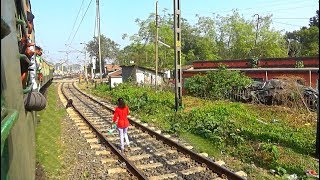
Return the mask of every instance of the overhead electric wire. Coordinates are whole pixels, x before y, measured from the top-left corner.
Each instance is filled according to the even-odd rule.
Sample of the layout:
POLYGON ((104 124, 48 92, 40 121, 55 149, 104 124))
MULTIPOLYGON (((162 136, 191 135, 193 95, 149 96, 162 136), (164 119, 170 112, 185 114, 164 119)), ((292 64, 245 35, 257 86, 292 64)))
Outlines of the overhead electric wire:
MULTIPOLYGON (((243 8, 239 9, 235 8, 227 10, 212 11, 201 12, 197 12, 196 14, 201 14, 205 13, 216 14, 220 12, 221 13, 228 12, 232 12, 230 11, 236 10, 241 11, 255 9, 262 8, 266 9, 264 8, 278 7, 282 5, 290 4, 294 3, 298 3, 300 2, 305 4, 305 1, 298 0, 298 1, 287 2, 283 1, 279 2, 280 1, 271 3, 270 2, 266 3, 262 3, 257 6, 250 7, 246 8, 243 8), (272 3, 277 3, 275 4, 272 3)), ((195 13, 190 13, 186 12, 188 13, 183 13, 186 14, 195 14, 195 13)))
POLYGON ((309 18, 271 18, 274 19, 311 19, 309 18))
POLYGON ((79 16, 80 12, 81 11, 84 0, 82 0, 82 2, 78 12, 75 20, 71 31, 69 36, 67 42, 69 41, 72 33, 74 29, 76 23, 79 16))
POLYGON ((83 16, 77 29, 70 43, 70 45, 73 41, 77 33, 84 18, 85 17, 88 10, 91 4, 92 0, 90 0, 90 2, 86 10, 84 15, 83 16))
POLYGON ((310 5, 311 6, 301 6, 289 8, 281 9, 277 9, 265 11, 258 11, 261 13, 271 12, 280 11, 290 10, 295 9, 309 7, 314 7, 310 5))
POLYGON ((274 21, 271 22, 276 23, 288 25, 293 26, 302 27, 304 26, 292 24, 280 22, 274 21))

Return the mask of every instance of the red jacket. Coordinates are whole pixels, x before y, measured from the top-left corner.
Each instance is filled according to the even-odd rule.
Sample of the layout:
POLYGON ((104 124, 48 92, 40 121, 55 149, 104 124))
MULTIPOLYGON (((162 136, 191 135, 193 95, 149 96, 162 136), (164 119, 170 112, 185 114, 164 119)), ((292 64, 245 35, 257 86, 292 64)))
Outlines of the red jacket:
POLYGON ((129 126, 129 122, 127 117, 129 113, 129 109, 128 106, 126 106, 123 108, 116 107, 115 112, 114 110, 113 122, 116 122, 117 120, 117 127, 120 128, 127 128, 129 126))

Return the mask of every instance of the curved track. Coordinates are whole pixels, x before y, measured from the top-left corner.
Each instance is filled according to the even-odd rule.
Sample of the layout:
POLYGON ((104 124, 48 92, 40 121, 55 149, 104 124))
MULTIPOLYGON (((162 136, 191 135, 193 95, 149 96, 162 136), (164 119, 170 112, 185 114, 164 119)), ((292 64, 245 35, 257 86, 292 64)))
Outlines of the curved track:
POLYGON ((244 179, 235 173, 228 170, 212 160, 200 154, 193 152, 190 146, 180 144, 177 139, 173 139, 168 135, 163 135, 153 127, 150 127, 146 124, 142 124, 134 118, 129 117, 130 125, 128 133, 131 143, 131 149, 122 154, 119 150, 120 142, 119 137, 116 131, 112 133, 107 133, 111 128, 111 120, 114 107, 106 102, 102 102, 89 95, 82 92, 71 83, 61 85, 61 90, 65 98, 73 100, 73 104, 74 116, 78 116, 78 120, 77 124, 92 148, 96 149, 96 154, 101 156, 101 160, 105 165, 108 173, 111 179, 113 174, 118 177, 121 172, 121 179, 132 179, 136 178, 141 179, 217 179, 225 178, 232 179, 244 179))

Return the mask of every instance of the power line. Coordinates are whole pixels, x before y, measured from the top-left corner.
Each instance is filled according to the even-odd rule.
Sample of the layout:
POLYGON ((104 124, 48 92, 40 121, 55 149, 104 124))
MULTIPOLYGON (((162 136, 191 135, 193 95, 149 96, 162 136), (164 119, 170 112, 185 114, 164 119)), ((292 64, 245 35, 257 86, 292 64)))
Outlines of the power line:
POLYGON ((82 8, 82 7, 84 0, 82 0, 82 2, 77 15, 76 17, 76 21, 75 19, 72 29, 68 38, 67 43, 69 41, 73 30, 74 30, 75 25, 79 15, 82 8))
MULTIPOLYGON (((264 4, 255 7, 251 7, 242 9, 237 9, 240 10, 252 10, 250 9, 254 10, 258 8, 267 8, 276 7, 280 7, 278 6, 284 4, 284 5, 286 4, 282 2, 281 1, 279 5, 279 1, 277 4, 273 4, 269 6, 266 6, 270 4, 269 3, 265 3, 265 5, 262 5, 264 4)), ((296 1, 292 3, 298 2, 302 2, 304 1, 299 1, 301 0, 297 1, 296 1)))
POLYGON ((313 6, 299 6, 297 7, 288 8, 282 9, 277 9, 266 11, 259 11, 261 12, 265 12, 263 13, 269 12, 282 11, 295 9, 309 7, 315 7, 313 6))
POLYGON ((311 19, 309 18, 271 18, 274 19, 311 19))
MULTIPOLYGON (((290 4, 295 3, 295 4, 300 2, 305 4, 305 1, 298 0, 298 1, 287 2, 283 1, 279 2, 280 1, 271 3, 270 2, 266 3, 262 3, 257 6, 250 7, 246 8, 239 9, 235 8, 227 10, 223 10, 215 11, 198 12, 198 14, 201 13, 211 13, 211 14, 215 13, 219 13, 230 12, 234 10, 242 11, 245 10, 252 10, 250 9, 254 10, 259 8, 263 8, 266 9, 264 8, 278 7, 282 5, 286 5, 290 3, 290 4)), ((191 13, 186 12, 186 13, 183 14, 193 14, 195 13, 191 13)), ((259 13, 261 12, 260 10, 259 13)))
POLYGON ((77 33, 84 18, 85 17, 88 10, 91 4, 92 0, 90 0, 90 2, 86 10, 84 15, 83 16, 77 29, 70 43, 70 45, 73 41, 77 33))
POLYGON ((288 25, 293 26, 302 27, 304 26, 292 24, 280 22, 275 21, 271 21, 275 23, 288 25))

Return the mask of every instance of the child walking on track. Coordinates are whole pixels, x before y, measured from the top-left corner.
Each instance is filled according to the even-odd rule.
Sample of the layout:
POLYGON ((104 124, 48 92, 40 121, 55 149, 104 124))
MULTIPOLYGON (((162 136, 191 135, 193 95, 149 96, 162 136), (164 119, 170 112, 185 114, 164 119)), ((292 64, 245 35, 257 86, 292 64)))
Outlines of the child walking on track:
POLYGON ((118 101, 118 105, 115 109, 113 119, 113 123, 116 123, 119 132, 121 145, 121 151, 123 154, 124 150, 124 138, 126 142, 126 144, 129 148, 130 143, 128 137, 127 131, 128 131, 129 122, 127 117, 129 113, 129 109, 127 105, 125 103, 123 99, 124 98, 119 98, 118 101))

